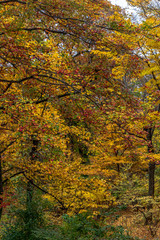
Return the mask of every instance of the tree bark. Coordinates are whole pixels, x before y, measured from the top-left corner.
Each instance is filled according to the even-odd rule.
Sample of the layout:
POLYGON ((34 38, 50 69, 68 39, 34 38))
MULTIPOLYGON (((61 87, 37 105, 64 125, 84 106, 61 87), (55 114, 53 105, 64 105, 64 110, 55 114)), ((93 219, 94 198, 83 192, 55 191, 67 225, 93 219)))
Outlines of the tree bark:
MULTIPOLYGON (((154 197, 155 187, 155 162, 151 162, 153 161, 149 162, 148 172, 149 176, 149 188, 148 195, 154 197)), ((153 135, 154 131, 154 127, 150 127, 146 130, 147 132, 147 140, 149 141, 148 148, 148 153, 154 153, 154 150, 152 140, 153 135)))
MULTIPOLYGON (((28 180, 27 185, 27 190, 26 188, 27 192, 27 201, 26 199, 27 208, 29 207, 32 202, 33 194, 34 190, 33 181, 32 179, 30 180, 28 180)), ((31 152, 30 151, 31 162, 34 162, 35 160, 35 158, 38 146, 39 140, 37 140, 33 138, 32 141, 33 144, 31 152)))
POLYGON ((120 173, 120 165, 121 164, 117 163, 117 171, 119 175, 120 173))
POLYGON ((150 196, 154 197, 155 183, 155 162, 150 162, 149 165, 149 170, 148 168, 149 174, 149 196, 150 196))
POLYGON ((2 159, 0 154, 0 218, 1 220, 3 208, 2 203, 3 205, 3 188, 2 173, 2 159))

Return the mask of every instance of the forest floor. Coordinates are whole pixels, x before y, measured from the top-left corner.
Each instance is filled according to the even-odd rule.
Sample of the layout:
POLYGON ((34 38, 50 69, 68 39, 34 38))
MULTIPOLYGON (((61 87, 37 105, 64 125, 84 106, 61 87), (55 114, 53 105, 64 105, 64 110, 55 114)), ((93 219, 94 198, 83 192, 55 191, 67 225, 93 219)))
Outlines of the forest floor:
POLYGON ((124 228, 129 234, 130 235, 134 237, 137 237, 144 240, 160 240, 160 221, 156 226, 150 225, 145 225, 145 221, 143 216, 142 213, 138 213, 128 209, 123 211, 117 212, 120 216, 114 223, 115 226, 123 226, 124 228))
MULTIPOLYGON (((133 237, 137 237, 142 240, 160 240, 160 220, 159 220, 157 225, 155 226, 151 224, 149 225, 145 225, 145 219, 142 213, 139 210, 138 212, 132 209, 134 208, 130 207, 127 207, 127 209, 123 210, 116 211, 107 218, 106 217, 103 224, 103 222, 102 220, 102 225, 104 224, 117 226, 122 226, 126 232, 126 234, 128 233, 129 235, 133 237), (115 219, 117 215, 119 219, 115 220, 115 219)), ((52 217, 50 220, 53 224, 53 221, 55 225, 61 225, 62 223, 62 219, 61 217, 57 217, 52 215, 52 217)), ((96 219, 101 222, 101 218, 100 219, 96 219)))
MULTIPOLYGON (((158 224, 155 226, 151 224, 149 225, 145 225, 145 219, 141 211, 135 211, 132 207, 128 207, 124 210, 117 210, 112 214, 105 218, 103 223, 102 219, 98 219, 96 220, 100 221, 103 225, 108 224, 106 225, 122 226, 129 235, 133 237, 137 237, 142 240, 160 240, 160 220, 158 220, 158 224), (116 216, 118 216, 116 221, 116 216)), ((61 225, 62 223, 62 218, 60 215, 59 217, 55 215, 50 213, 46 212, 47 216, 49 222, 56 225, 61 225)), ((4 213, 2 221, 2 225, 8 223, 8 225, 12 225, 14 223, 14 219, 12 218, 11 217, 9 223, 6 218, 4 217, 8 215, 4 213)), ((0 229, 0 240, 1 238, 1 230, 3 229, 0 229)))

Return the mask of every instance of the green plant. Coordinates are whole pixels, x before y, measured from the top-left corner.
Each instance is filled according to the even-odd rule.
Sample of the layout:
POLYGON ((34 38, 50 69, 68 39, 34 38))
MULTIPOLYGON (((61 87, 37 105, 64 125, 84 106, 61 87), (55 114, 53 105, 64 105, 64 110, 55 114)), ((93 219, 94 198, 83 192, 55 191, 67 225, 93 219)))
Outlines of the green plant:
POLYGON ((37 202, 33 202, 29 205, 28 204, 27 209, 17 209, 19 210, 15 211, 16 221, 14 225, 10 226, 6 226, 6 228, 3 235, 2 240, 39 240, 33 233, 34 230, 42 226, 44 222, 43 218, 43 214, 39 207, 38 208, 37 202))
POLYGON ((87 213, 84 213, 73 216, 64 215, 63 218, 63 222, 61 226, 56 226, 49 228, 49 227, 45 229, 37 229, 35 232, 34 230, 35 236, 39 237, 39 239, 52 240, 63 240, 61 239, 70 240, 99 240, 103 238, 103 239, 108 240, 117 240, 115 239, 122 240, 138 240, 138 238, 134 238, 128 235, 124 230, 122 226, 117 227, 109 225, 105 226, 105 225, 95 221, 92 216, 91 216, 87 213))

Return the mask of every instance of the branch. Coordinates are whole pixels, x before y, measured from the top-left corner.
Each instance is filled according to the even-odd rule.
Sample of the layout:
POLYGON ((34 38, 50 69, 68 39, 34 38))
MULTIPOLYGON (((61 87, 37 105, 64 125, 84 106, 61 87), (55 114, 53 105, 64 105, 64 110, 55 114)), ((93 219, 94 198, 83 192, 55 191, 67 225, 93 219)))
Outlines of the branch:
POLYGON ((10 169, 8 169, 1 173, 4 174, 14 169, 12 166, 10 169))
POLYGON ((152 27, 152 29, 159 27, 160 27, 160 24, 157 25, 152 27))
POLYGON ((39 9, 37 8, 38 11, 42 14, 54 19, 55 20, 56 19, 65 20, 69 21, 67 20, 82 22, 83 23, 87 23, 88 25, 88 21, 87 21, 80 19, 68 17, 64 17, 56 15, 51 15, 53 14, 48 11, 49 10, 43 9, 39 9))
MULTIPOLYGON (((62 201, 61 201, 55 196, 47 191, 48 190, 43 189, 34 183, 33 182, 32 180, 31 182, 32 185, 46 194, 50 195, 51 196, 62 206, 62 210, 67 210, 67 209, 64 205, 62 201)), ((28 178, 24 172, 23 173, 24 176, 29 182, 31 179, 28 178)))
MULTIPOLYGON (((58 99, 69 96, 79 94, 82 92, 79 90, 74 91, 76 92, 70 93, 66 93, 59 95, 55 96, 55 98, 59 98, 58 99)), ((38 104, 41 103, 46 102, 50 99, 48 98, 43 98, 45 99, 38 100, 32 103, 38 104)), ((28 101, 27 103, 29 103, 28 101)))
POLYGON ((12 144, 16 142, 16 140, 15 140, 11 142, 1 151, 0 150, 0 154, 1 154, 7 150, 7 148, 11 146, 12 144))
POLYGON ((53 80, 56 81, 60 82, 67 86, 72 87, 75 91, 75 88, 71 85, 65 81, 61 79, 60 79, 50 76, 42 74, 34 74, 36 75, 32 75, 28 77, 17 80, 10 80, 4 79, 0 79, 0 82, 16 83, 21 83, 30 79, 34 79, 43 83, 49 84, 52 85, 58 85, 58 86, 61 84, 58 84, 50 82, 45 81, 38 78, 39 77, 48 78, 53 80))
POLYGON ((71 34, 65 31, 57 30, 47 29, 49 28, 32 27, 34 28, 21 28, 17 30, 33 31, 38 30, 45 31, 47 33, 48 32, 61 34, 66 35, 67 34, 71 34))
POLYGON ((17 69, 16 65, 8 60, 8 59, 2 56, 0 56, 1 59, 5 61, 5 63, 9 63, 10 64, 16 69, 17 69))
POLYGON ((0 1, 0 4, 11 3, 16 2, 21 4, 25 4, 26 6, 26 2, 21 1, 17 0, 3 0, 5 1, 0 1))
POLYGON ((35 27, 31 28, 22 28, 15 30, 11 30, 15 32, 18 31, 22 31, 20 30, 24 31, 22 30, 29 31, 34 31, 38 30, 43 31, 46 33, 57 33, 55 34, 59 33, 57 34, 67 35, 67 34, 74 37, 79 39, 79 38, 84 42, 87 44, 90 44, 92 40, 93 39, 87 39, 87 40, 83 38, 78 34, 79 35, 70 32, 59 30, 54 30, 46 28, 35 27))
POLYGON ((13 83, 20 83, 30 79, 34 78, 34 75, 31 76, 17 80, 18 81, 14 80, 0 79, 0 82, 4 82, 13 83))
POLYGON ((76 92, 70 93, 65 93, 61 95, 58 95, 57 98, 59 98, 59 99, 64 97, 73 95, 80 94, 82 92, 79 90, 74 91, 76 92))
MULTIPOLYGON (((42 74, 39 74, 36 76, 40 77, 47 78, 63 83, 65 85, 73 88, 74 87, 65 81, 61 79, 60 79, 50 76, 42 74)), ((57 83, 48 82, 43 80, 39 80, 41 79, 35 77, 36 80, 42 82, 47 83, 45 84, 56 85, 61 85, 59 84, 55 84, 57 83)))
POLYGON ((11 81, 3 91, 3 94, 7 92, 7 91, 11 86, 12 84, 11 81))
POLYGON ((3 181, 2 184, 4 184, 10 179, 20 174, 24 173, 24 171, 23 171, 16 173, 11 176, 3 181))
MULTIPOLYGON (((64 17, 56 15, 51 15, 53 14, 48 11, 49 10, 43 9, 38 9, 37 7, 37 9, 40 13, 49 17, 55 20, 59 19, 61 20, 72 21, 76 22, 83 23, 89 26, 93 25, 93 21, 88 20, 90 19, 85 20, 81 19, 68 17, 64 17)), ((104 25, 100 25, 96 24, 95 27, 99 28, 113 31, 126 32, 126 30, 124 29, 119 29, 102 24, 104 25)), ((129 30, 128 32, 130 32, 129 30)))

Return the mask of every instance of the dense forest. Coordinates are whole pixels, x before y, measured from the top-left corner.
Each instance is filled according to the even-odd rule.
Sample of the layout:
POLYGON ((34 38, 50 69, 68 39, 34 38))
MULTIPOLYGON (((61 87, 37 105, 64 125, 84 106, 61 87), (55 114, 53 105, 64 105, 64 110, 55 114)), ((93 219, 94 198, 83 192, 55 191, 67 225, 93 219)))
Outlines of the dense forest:
POLYGON ((5 240, 111 240, 160 239, 160 97, 160 2, 156 0, 127 0, 128 4, 135 9, 137 15, 134 19, 123 9, 106 0, 0 0, 0 157, 0 239, 5 240))

